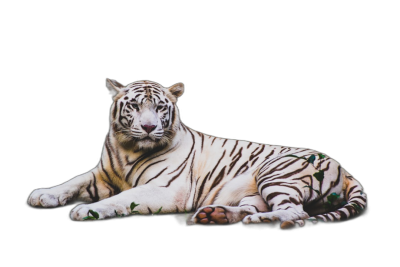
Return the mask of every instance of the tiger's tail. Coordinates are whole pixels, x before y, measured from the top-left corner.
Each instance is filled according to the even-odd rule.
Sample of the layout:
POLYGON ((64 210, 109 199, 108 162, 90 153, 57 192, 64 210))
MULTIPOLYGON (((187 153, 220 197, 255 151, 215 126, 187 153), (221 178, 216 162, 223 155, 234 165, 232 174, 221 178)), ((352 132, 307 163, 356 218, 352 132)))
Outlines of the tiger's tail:
POLYGON ((317 220, 330 221, 339 221, 348 219, 357 216, 363 212, 366 207, 367 203, 367 195, 363 192, 363 188, 361 184, 354 178, 344 170, 344 178, 344 184, 347 185, 344 192, 344 196, 347 202, 346 204, 336 210, 323 214, 313 216, 307 219, 317 223, 317 220))

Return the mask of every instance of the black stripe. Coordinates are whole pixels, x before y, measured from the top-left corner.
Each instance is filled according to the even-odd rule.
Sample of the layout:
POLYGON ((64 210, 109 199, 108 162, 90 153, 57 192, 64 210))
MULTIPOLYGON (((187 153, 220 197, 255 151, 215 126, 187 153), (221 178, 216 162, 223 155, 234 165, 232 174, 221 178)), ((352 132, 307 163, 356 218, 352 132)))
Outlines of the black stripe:
MULTIPOLYGON (((321 193, 322 191, 322 190, 324 179, 320 181, 320 186, 319 187, 321 193)), ((328 162, 327 166, 324 170, 323 168, 322 171, 326 171, 329 170, 330 164, 332 162, 328 162)))
MULTIPOLYGON (((267 195, 266 200, 268 202, 273 198, 280 195, 285 195, 289 196, 289 194, 288 193, 280 192, 275 192, 273 193, 269 193, 271 194, 267 195)), ((260 192, 262 195, 262 190, 260 192)))
POLYGON ((93 179, 94 195, 94 202, 95 202, 99 201, 100 197, 99 199, 97 184, 96 186, 96 180, 97 180, 93 172, 92 171, 93 179))
POLYGON ((234 152, 237 146, 238 142, 238 141, 237 139, 234 147, 230 154, 231 157, 234 152))
POLYGON ((188 155, 185 160, 181 163, 179 167, 173 171, 167 174, 171 174, 177 171, 182 165, 186 163, 191 155, 192 152, 195 144, 195 139, 193 134, 190 130, 189 133, 191 134, 192 138, 192 146, 189 153, 188 154, 188 155))
POLYGON ((119 118, 118 120, 121 125, 125 125, 122 123, 122 117, 123 119, 122 114, 123 102, 120 102, 120 105, 119 118))
POLYGON ((292 203, 296 205, 300 205, 302 203, 298 201, 294 198, 293 197, 289 197, 289 199, 291 202, 292 203))
POLYGON ((218 185, 223 178, 224 178, 225 170, 226 166, 224 166, 221 170, 219 174, 217 175, 212 184, 210 188, 210 192, 216 185, 218 185))
POLYGON ((201 153, 203 151, 204 139, 204 134, 201 134, 201 139, 202 137, 201 144, 201 153))
POLYGON ((178 178, 185 168, 186 166, 186 164, 185 164, 180 172, 176 175, 170 180, 169 181, 166 186, 162 186, 165 187, 169 187, 172 182, 177 178, 178 178))
POLYGON ((224 158, 226 150, 225 149, 221 157, 218 161, 217 163, 211 172, 211 173, 208 179, 210 180, 214 172, 220 163, 223 158, 224 158))
MULTIPOLYGON (((126 182, 129 178, 132 172, 138 163, 140 162, 149 156, 157 153, 163 149, 164 148, 160 147, 153 150, 146 152, 139 157, 137 159, 132 162, 128 162, 127 163, 126 165, 132 165, 132 166, 128 173, 126 174, 125 178, 126 182)), ((128 158, 126 155, 127 161, 128 161, 128 158)))
POLYGON ((358 187, 358 185, 354 185, 356 186, 351 187, 348 192, 347 195, 347 199, 349 199, 351 193, 354 189, 358 187))
POLYGON ((112 115, 113 113, 113 120, 117 119, 116 118, 117 109, 117 105, 118 104, 114 103, 113 111, 112 115))
MULTIPOLYGON (((257 186, 259 185, 266 180, 272 181, 273 180, 281 179, 290 177, 296 174, 301 172, 309 166, 307 164, 306 166, 300 169, 298 169, 292 172, 288 173, 285 173, 287 174, 276 177, 267 177, 272 171, 271 169, 271 171, 267 173, 262 175, 263 176, 258 177, 257 186), (273 178, 275 179, 270 179, 273 178)), ((291 165, 290 162, 289 164, 284 167, 284 168, 291 165)))
POLYGON ((114 151, 111 143, 110 134, 108 134, 107 137, 108 142, 112 152, 116 155, 118 164, 120 168, 123 168, 123 164, 119 154, 118 151, 118 149, 115 150, 117 151, 114 151))
POLYGON ((213 137, 215 138, 213 140, 211 144, 212 146, 217 137, 213 137))
POLYGON ((206 182, 208 177, 210 174, 211 173, 207 173, 206 177, 204 178, 202 183, 199 189, 199 191, 195 205, 195 208, 198 208, 198 203, 202 195, 204 189, 205 183, 206 182))
POLYGON ((335 211, 340 215, 340 219, 343 220, 347 219, 347 217, 346 213, 342 212, 344 211, 339 210, 335 211))
POLYGON ((147 181, 145 184, 146 184, 153 180, 154 179, 155 179, 161 175, 168 167, 165 168, 155 176, 147 181))
POLYGON ((147 166, 141 173, 136 180, 135 185, 132 187, 136 187, 138 184, 141 177, 146 170, 150 167, 158 163, 165 161, 167 159, 162 159, 164 160, 160 160, 152 163, 147 166))
POLYGON ((261 149, 257 154, 253 155, 250 156, 249 160, 251 160, 259 155, 264 151, 265 145, 264 146, 263 144, 261 149))
POLYGON ((171 106, 169 106, 168 109, 168 120, 167 125, 170 126, 171 118, 172 120, 171 115, 171 106))
POLYGON ((286 204, 290 204, 292 202, 286 199, 285 198, 282 202, 277 205, 278 206, 286 204))
POLYGON ((156 155, 152 157, 151 157, 146 160, 140 165, 138 166, 137 171, 145 164, 150 161, 161 156, 173 151, 174 150, 178 147, 176 146, 174 147, 170 148, 172 149, 166 150, 166 151, 162 153, 157 155, 156 153, 158 152, 155 153, 156 155))
POLYGON ((355 199, 360 199, 365 202, 366 202, 366 199, 364 197, 360 196, 352 196, 350 200, 353 201, 355 199))
POLYGON ((172 121, 171 125, 174 125, 175 123, 176 118, 175 114, 176 116, 175 111, 175 106, 173 106, 172 109, 172 121))
POLYGON ((112 157, 111 150, 109 146, 108 139, 106 139, 105 145, 108 157, 110 162, 111 168, 114 174, 119 178, 121 178, 115 169, 114 163, 112 157))
POLYGON ((222 146, 223 148, 228 139, 224 139, 226 140, 224 141, 222 146))
POLYGON ((241 147, 237 154, 234 156, 233 160, 229 165, 230 167, 227 174, 231 173, 230 172, 239 160, 241 158, 242 154, 241 155, 242 148, 243 147, 241 147))
POLYGON ((258 157, 254 159, 251 163, 251 167, 256 163, 259 158, 258 157))
POLYGON ((238 170, 233 177, 236 177, 238 175, 242 168, 246 167, 248 162, 247 160, 238 170))
POLYGON ((251 206, 255 208, 258 214, 259 210, 255 205, 246 204, 242 204, 244 205, 240 205, 239 207, 247 206, 251 206))
POLYGON ((109 182, 104 181, 113 189, 113 194, 115 195, 120 193, 121 191, 120 189, 113 184, 112 185, 112 181, 108 173, 104 168, 103 162, 101 158, 100 164, 101 162, 101 167, 107 178, 109 182))
POLYGON ((94 203, 94 197, 91 191, 90 190, 90 189, 92 182, 91 180, 89 184, 86 188, 86 190, 89 195, 89 196, 94 203))

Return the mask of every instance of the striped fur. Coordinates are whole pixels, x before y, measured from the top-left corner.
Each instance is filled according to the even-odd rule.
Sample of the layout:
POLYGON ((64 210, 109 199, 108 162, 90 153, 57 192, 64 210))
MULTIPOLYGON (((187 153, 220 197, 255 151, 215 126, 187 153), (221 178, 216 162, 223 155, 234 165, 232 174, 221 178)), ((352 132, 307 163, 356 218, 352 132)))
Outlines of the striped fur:
POLYGON ((63 205, 76 198, 91 203, 79 205, 72 210, 70 215, 73 220, 81 220, 88 215, 89 209, 98 212, 101 219, 131 213, 130 204, 134 202, 139 204, 136 209, 141 214, 149 214, 159 211, 163 213, 195 212, 189 223, 215 224, 234 223, 240 221, 247 223, 269 222, 279 219, 282 228, 293 226, 296 222, 304 226, 304 219, 330 221, 347 219, 359 214, 366 206, 366 196, 361 185, 334 160, 327 155, 314 150, 271 145, 221 138, 204 134, 188 127, 180 121, 176 103, 184 89, 181 83, 166 88, 157 83, 149 81, 139 81, 124 86, 113 80, 107 80, 107 86, 113 94, 113 102, 110 117, 110 130, 107 135, 99 164, 93 169, 61 185, 46 189, 36 189, 27 200, 31 206, 53 207, 63 205), (148 133, 143 125, 151 125, 155 129, 148 133), (315 173, 323 173, 323 177, 319 176, 315 173))

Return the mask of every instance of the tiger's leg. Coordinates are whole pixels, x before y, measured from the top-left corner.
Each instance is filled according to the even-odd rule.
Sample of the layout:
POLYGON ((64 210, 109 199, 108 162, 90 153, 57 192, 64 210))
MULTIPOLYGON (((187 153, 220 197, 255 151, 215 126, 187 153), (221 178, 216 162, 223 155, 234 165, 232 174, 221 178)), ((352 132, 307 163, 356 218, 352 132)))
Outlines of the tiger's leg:
POLYGON ((143 214, 166 213, 173 213, 183 211, 184 207, 182 206, 177 206, 176 197, 182 191, 182 187, 163 187, 146 184, 124 191, 119 194, 95 203, 87 204, 81 204, 72 209, 70 213, 70 218, 73 220, 84 220, 85 217, 89 215, 89 211, 92 210, 99 214, 99 219, 102 219, 133 214, 131 210, 131 203, 135 203, 137 205, 134 209, 135 213, 143 214))
POLYGON ((251 215, 246 216, 243 220, 243 224, 249 226, 247 225, 264 224, 270 226, 275 226, 280 225, 282 229, 290 226, 285 224, 289 223, 294 220, 306 219, 309 217, 308 213, 303 210, 303 206, 301 202, 298 197, 294 196, 290 196, 283 194, 277 196, 273 193, 268 196, 275 196, 267 202, 268 206, 273 208, 270 212, 265 212, 255 213, 251 215))
POLYGON ((212 224, 228 224, 235 223, 241 221, 246 215, 253 214, 264 211, 267 211, 267 207, 264 201, 258 193, 246 196, 242 199, 237 207, 228 206, 220 205, 209 205, 198 209, 189 222, 189 223, 212 224))
POLYGON ((243 220, 244 223, 256 223, 277 221, 277 220, 281 221, 281 228, 288 228, 293 227, 296 221, 301 226, 305 225, 303 220, 310 216, 303 210, 302 190, 297 183, 285 182, 278 183, 280 185, 272 184, 269 186, 261 186, 261 194, 265 200, 270 211, 268 212, 261 212, 246 216, 243 220))
POLYGON ((27 199, 28 205, 42 207, 53 207, 62 206, 75 199, 87 202, 95 202, 109 197, 120 192, 120 187, 116 186, 111 181, 106 181, 101 177, 107 177, 100 167, 78 176, 62 184, 49 188, 43 188, 34 190, 27 199))

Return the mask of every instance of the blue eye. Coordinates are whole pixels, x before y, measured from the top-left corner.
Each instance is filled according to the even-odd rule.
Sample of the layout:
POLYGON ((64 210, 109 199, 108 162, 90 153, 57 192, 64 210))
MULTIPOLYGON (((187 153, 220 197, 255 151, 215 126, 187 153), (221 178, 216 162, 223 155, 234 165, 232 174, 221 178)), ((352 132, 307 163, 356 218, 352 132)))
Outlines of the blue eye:
POLYGON ((130 104, 132 108, 137 109, 135 110, 139 110, 139 108, 137 104, 130 104))
POLYGON ((165 107, 163 106, 159 105, 161 106, 157 106, 156 111, 159 111, 163 109, 165 107))

